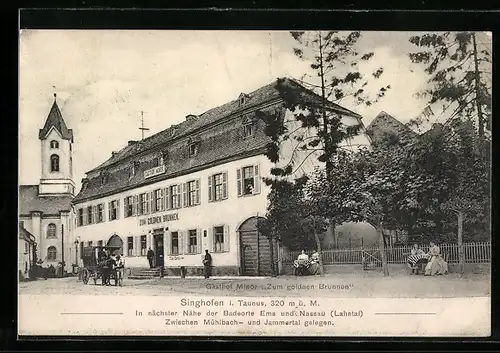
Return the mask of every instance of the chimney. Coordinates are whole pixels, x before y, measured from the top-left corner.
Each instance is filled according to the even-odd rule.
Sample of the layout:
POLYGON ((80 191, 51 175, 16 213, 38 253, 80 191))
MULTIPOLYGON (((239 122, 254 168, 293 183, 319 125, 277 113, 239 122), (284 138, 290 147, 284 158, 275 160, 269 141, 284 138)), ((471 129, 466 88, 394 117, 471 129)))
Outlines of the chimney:
POLYGON ((112 153, 112 157, 113 157, 119 152, 114 151, 112 153))
POLYGON ((192 114, 190 114, 186 116, 186 121, 192 121, 197 119, 198 117, 199 116, 192 114))
POLYGON ((129 146, 136 143, 138 141, 131 140, 129 141, 128 142, 128 146, 129 146))

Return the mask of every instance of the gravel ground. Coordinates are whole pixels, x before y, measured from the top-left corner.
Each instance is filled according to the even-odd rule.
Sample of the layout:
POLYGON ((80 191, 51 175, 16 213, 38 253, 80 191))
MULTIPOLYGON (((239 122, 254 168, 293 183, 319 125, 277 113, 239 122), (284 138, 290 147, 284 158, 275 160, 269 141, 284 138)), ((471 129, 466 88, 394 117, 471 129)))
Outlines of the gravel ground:
POLYGON ((194 278, 190 279, 170 278, 143 280, 124 279, 124 287, 105 286, 90 284, 85 285, 74 277, 58 279, 39 280, 32 282, 24 282, 19 284, 19 295, 37 294, 49 295, 54 294, 83 295, 128 295, 163 296, 185 294, 212 295, 221 296, 251 296, 255 297, 268 296, 298 296, 352 298, 359 297, 377 297, 382 298, 409 297, 425 298, 490 296, 490 276, 484 275, 469 275, 461 278, 453 274, 444 276, 434 277, 400 275, 384 277, 377 273, 326 275, 322 277, 295 277, 285 276, 274 278, 242 279, 234 279, 212 278, 207 280, 194 278))

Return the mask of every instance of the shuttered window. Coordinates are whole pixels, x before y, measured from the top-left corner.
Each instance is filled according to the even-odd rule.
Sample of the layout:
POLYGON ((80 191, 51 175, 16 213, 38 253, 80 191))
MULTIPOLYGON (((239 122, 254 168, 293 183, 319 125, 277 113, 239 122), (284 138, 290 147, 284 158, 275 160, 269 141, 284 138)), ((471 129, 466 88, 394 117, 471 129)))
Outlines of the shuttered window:
POLYGON ((212 234, 212 251, 215 252, 228 252, 229 250, 229 243, 230 237, 229 230, 229 226, 225 225, 223 226, 217 226, 213 227, 212 234))
POLYGON ((171 232, 170 240, 171 238, 170 247, 170 254, 173 255, 178 255, 179 253, 179 232, 175 231, 176 232, 171 232))
POLYGON ((182 184, 183 196, 183 206, 186 207, 198 205, 200 204, 200 181, 201 180, 197 179, 182 184))
POLYGON ((237 169, 237 186, 238 196, 245 196, 258 194, 260 193, 261 185, 260 170, 259 165, 252 165, 237 169))
POLYGON ((227 181, 227 172, 222 172, 224 173, 220 173, 212 175, 208 178, 208 186, 209 202, 212 202, 224 200, 228 198, 227 181))

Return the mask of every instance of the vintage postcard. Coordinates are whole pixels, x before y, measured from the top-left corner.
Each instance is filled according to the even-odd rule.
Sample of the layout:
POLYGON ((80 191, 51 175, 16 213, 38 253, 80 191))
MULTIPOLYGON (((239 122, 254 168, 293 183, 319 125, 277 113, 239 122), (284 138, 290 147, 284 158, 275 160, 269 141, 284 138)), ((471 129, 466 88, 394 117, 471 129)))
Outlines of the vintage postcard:
POLYGON ((486 32, 405 32, 323 31, 20 30, 20 125, 18 261, 19 285, 18 335, 320 336, 386 336, 481 337, 490 336, 490 276, 491 252, 490 219, 492 35, 486 32))

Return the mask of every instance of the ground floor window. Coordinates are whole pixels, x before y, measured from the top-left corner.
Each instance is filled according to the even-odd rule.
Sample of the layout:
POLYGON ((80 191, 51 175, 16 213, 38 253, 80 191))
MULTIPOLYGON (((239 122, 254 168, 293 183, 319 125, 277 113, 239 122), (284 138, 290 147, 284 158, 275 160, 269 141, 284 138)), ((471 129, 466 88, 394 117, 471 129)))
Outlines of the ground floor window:
POLYGON ((146 235, 142 235, 140 239, 141 245, 141 256, 146 256, 147 252, 147 246, 146 235))
POLYGON ((132 256, 133 255, 133 251, 134 247, 133 237, 128 237, 127 240, 127 254, 128 256, 132 256))
POLYGON ((54 246, 50 246, 47 250, 47 260, 50 261, 55 261, 57 258, 57 250, 54 246))
POLYGON ((197 230, 189 230, 189 244, 188 253, 193 254, 197 253, 198 248, 197 235, 197 230))
POLYGON ((216 226, 218 227, 214 227, 214 252, 223 252, 224 250, 224 227, 222 226, 216 226))
POLYGON ((179 236, 178 232, 172 232, 171 235, 171 255, 178 255, 179 253, 179 236))

